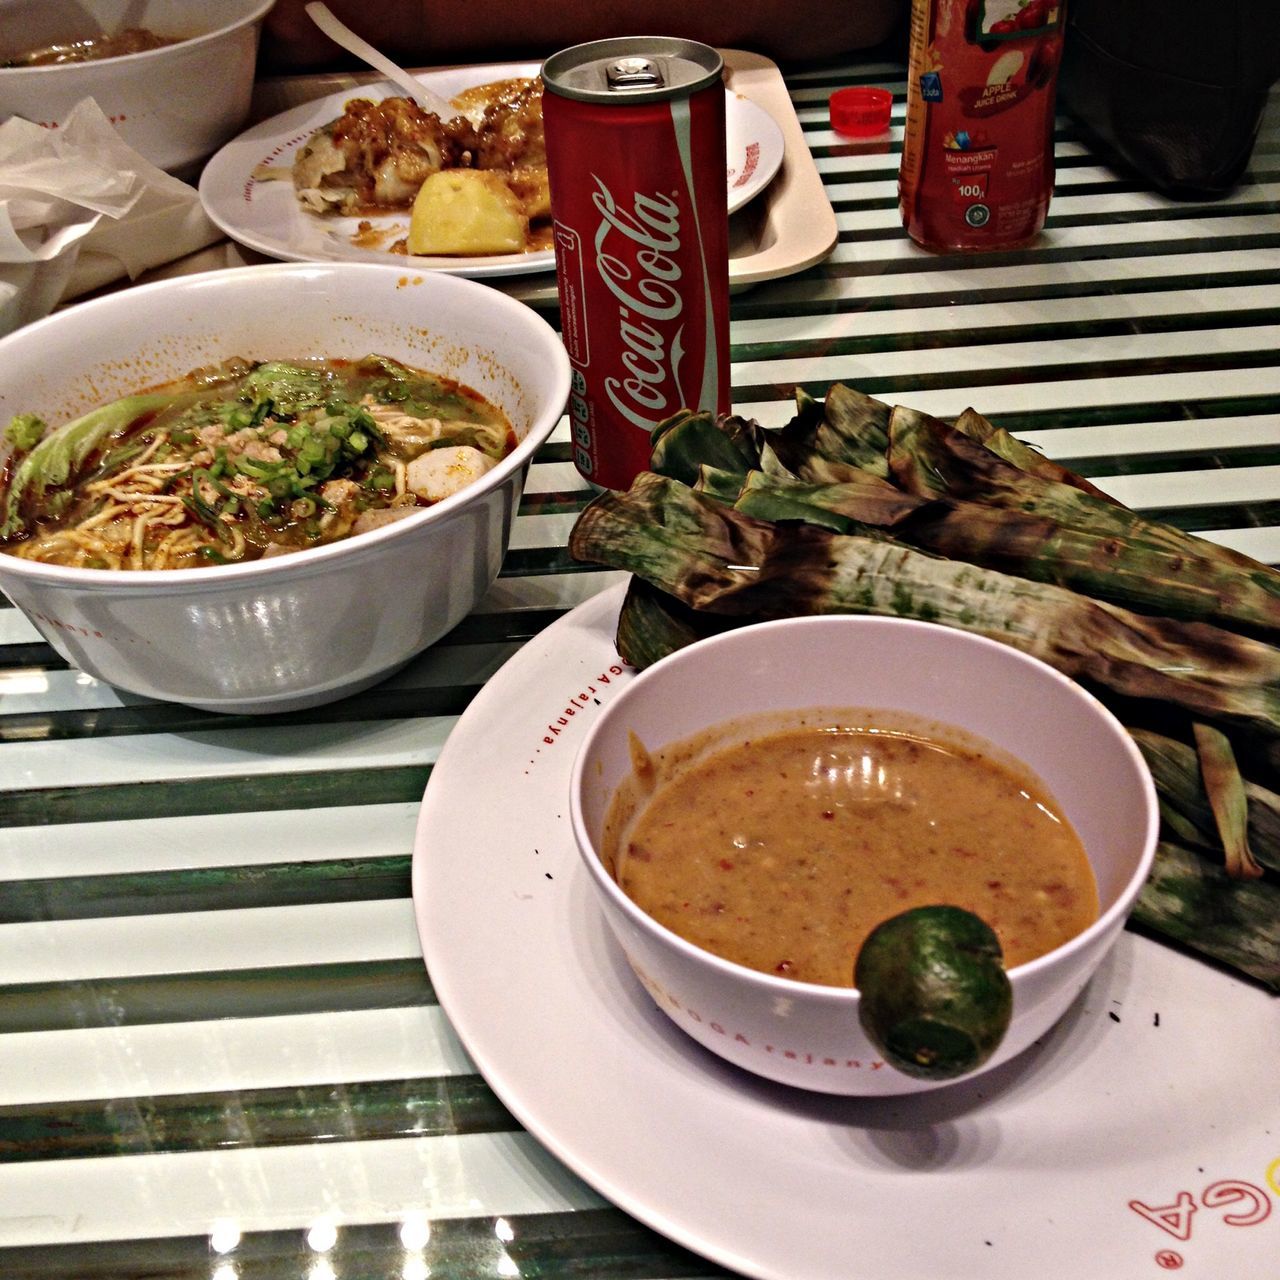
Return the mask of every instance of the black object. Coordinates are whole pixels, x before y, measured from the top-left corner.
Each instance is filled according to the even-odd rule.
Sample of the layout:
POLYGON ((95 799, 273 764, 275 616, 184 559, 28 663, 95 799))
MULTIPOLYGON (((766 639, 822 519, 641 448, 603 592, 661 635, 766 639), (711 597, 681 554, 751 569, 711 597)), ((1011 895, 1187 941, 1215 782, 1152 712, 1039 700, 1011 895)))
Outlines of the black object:
POLYGON ((1058 83, 1058 106, 1081 125, 1089 141, 1115 167, 1133 171, 1163 194, 1180 198, 1224 195, 1236 185, 1248 163, 1271 86, 1280 76, 1280 3, 1276 0, 1219 0, 1211 6, 1200 0, 1068 0, 1066 33, 1058 83))

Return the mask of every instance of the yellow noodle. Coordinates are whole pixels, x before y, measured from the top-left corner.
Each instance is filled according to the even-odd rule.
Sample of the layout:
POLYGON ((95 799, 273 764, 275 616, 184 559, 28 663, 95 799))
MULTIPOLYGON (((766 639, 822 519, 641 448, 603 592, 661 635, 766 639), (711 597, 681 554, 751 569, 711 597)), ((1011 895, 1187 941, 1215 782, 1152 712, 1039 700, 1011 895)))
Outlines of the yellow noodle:
POLYGON ((134 520, 130 542, 131 550, 130 559, 136 563, 136 567, 145 567, 146 559, 144 552, 144 542, 150 521, 144 516, 134 520))
MULTIPOLYGON (((147 463, 161 447, 168 444, 170 437, 168 431, 156 433, 150 444, 134 461, 133 466, 140 467, 147 463)), ((175 464, 162 464, 170 467, 188 465, 180 462, 175 464)))
POLYGON ((96 513, 82 520, 78 527, 81 530, 91 530, 117 518, 127 508, 118 504, 113 506, 106 506, 96 513))
POLYGON ((154 489, 166 484, 173 475, 190 469, 191 463, 185 459, 171 462, 150 462, 149 460, 160 446, 167 441, 167 436, 162 436, 151 443, 149 447, 123 471, 113 476, 105 476, 86 485, 85 490, 90 493, 109 492, 114 488, 125 487, 131 482, 144 482, 154 489))
POLYGON ((178 529, 169 533, 152 552, 152 568, 164 568, 168 567, 173 547, 182 537, 184 530, 178 529))
POLYGON ((170 533, 150 552, 147 567, 152 569, 189 567, 200 563, 198 552, 210 543, 203 532, 181 527, 170 533))
POLYGON ((121 557, 114 547, 100 539, 85 535, 81 535, 79 530, 69 530, 66 534, 67 539, 79 547, 79 559, 82 564, 92 558, 105 560, 109 568, 121 568, 121 557))
POLYGON ((224 521, 232 536, 232 545, 231 558, 238 558, 242 555, 246 545, 244 535, 238 526, 224 521))
POLYGON ((120 502, 127 504, 157 504, 167 506, 181 506, 182 499, 179 495, 150 492, 140 492, 123 490, 116 485, 102 492, 120 502))

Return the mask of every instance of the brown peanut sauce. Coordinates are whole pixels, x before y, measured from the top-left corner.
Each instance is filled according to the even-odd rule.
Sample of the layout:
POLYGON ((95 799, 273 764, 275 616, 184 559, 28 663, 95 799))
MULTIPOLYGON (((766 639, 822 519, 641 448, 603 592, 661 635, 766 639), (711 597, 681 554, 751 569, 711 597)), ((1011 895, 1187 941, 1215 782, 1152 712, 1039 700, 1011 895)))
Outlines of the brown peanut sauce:
POLYGON ((695 945, 750 968, 811 983, 849 987, 856 953, 875 924, 912 907, 949 902, 986 919, 1000 938, 1007 968, 1031 960, 1066 942, 1098 917, 1098 895, 1089 861, 1075 832, 1041 782, 1023 765, 963 731, 890 713, 845 710, 796 718, 784 726, 723 726, 651 753, 633 739, 633 771, 614 795, 606 822, 602 857, 622 889, 648 914, 695 945))

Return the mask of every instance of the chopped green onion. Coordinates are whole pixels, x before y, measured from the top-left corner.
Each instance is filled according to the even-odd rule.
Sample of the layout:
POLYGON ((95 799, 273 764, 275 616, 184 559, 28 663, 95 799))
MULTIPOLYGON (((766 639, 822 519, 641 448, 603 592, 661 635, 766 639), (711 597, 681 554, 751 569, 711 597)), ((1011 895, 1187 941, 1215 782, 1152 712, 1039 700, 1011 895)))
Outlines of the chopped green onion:
POLYGON ((279 473, 283 467, 283 463, 273 462, 267 462, 263 460, 245 456, 240 456, 236 461, 236 468, 240 473, 256 479, 267 478, 279 473))

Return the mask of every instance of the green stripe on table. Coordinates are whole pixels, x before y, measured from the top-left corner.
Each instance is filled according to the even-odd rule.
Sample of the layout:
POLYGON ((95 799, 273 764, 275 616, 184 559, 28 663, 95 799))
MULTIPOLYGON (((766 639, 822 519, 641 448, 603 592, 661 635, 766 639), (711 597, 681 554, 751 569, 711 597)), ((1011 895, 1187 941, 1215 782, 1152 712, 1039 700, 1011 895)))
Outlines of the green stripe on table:
MULTIPOLYGON (((186 733, 261 727, 266 723, 261 716, 234 716, 225 712, 207 712, 175 703, 146 702, 113 707, 72 707, 56 712, 20 712, 0 718, 0 742, 44 742, 91 737, 122 737, 145 733, 186 733)), ((335 724, 350 721, 376 721, 427 716, 461 716, 481 686, 455 685, 446 689, 408 689, 400 685, 366 691, 355 697, 296 712, 275 712, 268 722, 274 727, 291 724, 335 724)), ((0 826, 4 826, 4 808, 0 805, 0 826)))
POLYGON ((507 612, 471 613, 437 645, 470 644, 486 644, 525 641, 536 635, 568 612, 566 608, 533 608, 507 612))
MULTIPOLYGON (((1187 203, 1165 208, 1154 208, 1147 206, 1125 210, 1099 211, 1053 215, 1052 208, 1046 220, 1046 230, 1051 231, 1056 228, 1108 226, 1176 222, 1192 217, 1210 219, 1275 213, 1280 207, 1273 198, 1258 194, 1254 200, 1237 200, 1228 205, 1209 203, 1187 203)), ((1074 188, 1063 189, 1061 194, 1068 199, 1084 193, 1074 188)), ((1115 190, 1109 187, 1105 190, 1109 194, 1115 190)))
POLYGON ((520 1131, 520 1126, 478 1074, 381 1081, 288 1086, 203 1093, 0 1106, 0 1161, 8 1164, 124 1155, 189 1153, 324 1143, 520 1131))
MULTIPOLYGON (((1260 201, 1255 208, 1197 208, 1167 211, 1137 210, 1115 210, 1107 213, 1051 214, 1046 219, 1045 230, 1047 234, 1076 227, 1095 228, 1111 226, 1148 227, 1152 224, 1177 224, 1193 216, 1205 219, 1268 215, 1276 209, 1275 201, 1260 201)), ((1275 235, 1262 231, 1244 233, 1233 231, 1223 235, 1207 234, 1157 242, 1174 252, 1178 246, 1199 253, 1274 246, 1275 235)), ((1072 246, 1055 247, 1052 240, 1034 242, 1021 249, 983 252, 980 256, 985 267, 1062 259, 1080 262, 1080 250, 1072 246)), ((900 241, 905 233, 897 221, 893 220, 886 225, 841 228, 839 241, 864 244, 900 241)), ((1090 256, 1132 257, 1155 252, 1154 247, 1146 242, 1125 240, 1091 247, 1090 256)), ((931 267, 954 256, 943 251, 923 259, 914 256, 896 261, 886 269, 893 270, 905 261, 915 270, 921 269, 922 262, 931 267)), ((832 263, 832 271, 839 271, 840 263, 832 263)))
MULTIPOLYGON (((1166 373, 1219 372, 1272 367, 1276 359, 1274 351, 1245 351, 1149 358, 1135 357, 1064 364, 1041 363, 1033 366, 987 368, 980 365, 964 370, 858 378, 857 389, 869 395, 883 397, 889 393, 985 386, 992 384, 1033 386, 1040 383, 1103 381, 1123 377, 1156 377, 1166 373)), ((734 387, 735 400, 748 402, 777 398, 782 388, 802 387, 812 396, 823 399, 831 382, 805 380, 798 383, 766 383, 734 387)))
POLYGON ((442 688, 410 688, 397 684, 368 690, 355 697, 304 710, 271 714, 269 719, 254 715, 204 711, 174 703, 139 702, 89 707, 71 707, 57 711, 15 713, 0 717, 0 743, 131 736, 142 733, 181 733, 230 730, 270 726, 331 724, 352 721, 402 720, 417 717, 459 717, 479 689, 478 685, 458 685, 442 688))
POLYGON ((396 856, 195 868, 157 872, 94 875, 6 882, 0 895, 0 924, 220 910, 246 909, 409 898, 411 894, 411 854, 396 856))
MULTIPOLYGON (((1082 259, 1081 247, 1073 245, 1055 247, 1051 240, 1022 250, 984 252, 979 254, 947 253, 908 256, 896 259, 822 264, 820 272, 829 276, 871 274, 880 275, 933 273, 943 271, 983 270, 1036 263, 1076 264, 1082 259)), ((1181 239, 1126 240, 1118 243, 1100 243, 1089 246, 1087 256, 1091 259, 1134 258, 1191 254, 1204 254, 1280 247, 1280 232, 1256 232, 1247 234, 1207 235, 1189 235, 1181 239)), ((841 239, 848 242, 896 238, 898 233, 841 232, 841 239)))
POLYGON ((1201 532, 1245 528, 1269 528, 1280 525, 1280 501, 1227 506, 1203 505, 1165 509, 1158 507, 1145 510, 1143 514, 1189 532, 1201 532))
POLYGON ((848 64, 847 59, 841 59, 830 67, 805 68, 802 72, 790 69, 783 72, 784 82, 794 100, 794 105, 799 109, 816 106, 825 106, 827 93, 841 87, 859 85, 888 88, 900 98, 905 92, 904 82, 907 74, 907 67, 898 65, 900 60, 896 55, 887 62, 881 61, 876 66, 859 68, 848 64))
POLYGON ((594 497, 592 492, 580 489, 556 491, 545 491, 532 495, 527 494, 521 505, 521 516, 564 514, 578 512, 594 497))
POLYGON ((1225 471, 1239 467, 1280 466, 1280 441, 1273 445, 1250 444, 1233 447, 1209 447, 1212 439, 1212 423, 1206 423, 1206 448, 1202 450, 1188 450, 1173 454, 1136 453, 1125 456, 1074 457, 1071 462, 1071 469, 1094 478, 1162 473, 1184 473, 1200 470, 1221 469, 1225 471))
POLYGON ((416 1007, 439 1003, 421 958, 407 957, 400 959, 137 976, 131 977, 0 985, 0 1035, 48 1031, 151 1025, 234 1018, 249 1018, 416 1007))
POLYGON ((1219 329, 1237 330, 1280 323, 1280 307, 1264 309, 1205 311, 1149 316, 1128 316, 1106 319, 985 325, 980 329, 917 329, 904 333, 872 334, 735 344, 732 355, 735 363, 773 359, 829 358, 847 355, 960 348, 980 349, 984 345, 1122 337, 1127 338, 1142 334, 1192 332, 1219 329))
POLYGON ((1034 410, 1001 413, 998 425, 1018 436, 1038 430, 1132 424, 1181 420, 1193 422, 1224 417, 1264 415, 1280 412, 1280 394, 1204 397, 1192 400, 1148 400, 1096 406, 1080 405, 1068 409, 1034 410))
POLYGON ((524 549, 514 548, 508 551, 500 572, 500 577, 530 577, 593 571, 598 572, 598 566, 583 564, 573 559, 565 547, 545 547, 524 549))
MULTIPOLYGON (((421 1275, 436 1280, 508 1280, 513 1274, 532 1280, 691 1280, 695 1277, 730 1280, 732 1274, 670 1242, 616 1208, 553 1213, 429 1220, 429 1238, 421 1248, 405 1248, 399 1223, 339 1224, 335 1244, 323 1256, 335 1276, 364 1279, 421 1275)), ((317 1255, 307 1242, 305 1229, 244 1232, 222 1256, 213 1250, 208 1236, 94 1242, 0 1249, 0 1273, 8 1280, 135 1280, 141 1277, 163 1277, 167 1280, 208 1280, 223 1260, 233 1269, 237 1280, 297 1280, 317 1264, 317 1255)))
MULTIPOLYGON (((47 669, 67 669, 69 664, 63 659, 45 642, 35 641, 8 645, 0 645, 0 664, 6 669, 40 667, 47 669)), ((12 607, 6 599, 0 596, 0 607, 12 607)))
POLYGON ((0 814, 0 828, 77 822, 120 821, 150 818, 350 806, 355 796, 364 804, 419 802, 432 768, 428 763, 364 769, 336 768, 324 771, 230 776, 198 779, 30 789, 7 792, 0 814))
POLYGON ((547 443, 539 449, 536 460, 540 463, 563 463, 572 461, 572 446, 567 440, 547 443))
MULTIPOLYGON (((1186 272, 1168 276, 1133 277, 1117 282, 1094 279, 1073 280, 1065 276, 1051 285, 1041 283, 995 287, 959 288, 949 269, 946 285, 930 293, 893 293, 892 280, 884 280, 875 297, 834 298, 822 292, 821 278, 828 275, 851 276, 865 274, 855 269, 839 271, 818 267, 792 277, 779 286, 762 285, 756 291, 734 301, 732 311, 733 318, 796 318, 845 312, 869 313, 885 310, 898 310, 964 304, 1049 300, 1100 295, 1180 291, 1192 287, 1210 289, 1280 283, 1280 269, 1186 272), (792 291, 793 284, 808 280, 818 292, 816 297, 806 298, 792 291)), ((948 268, 965 265, 960 261, 950 260, 948 268)))

